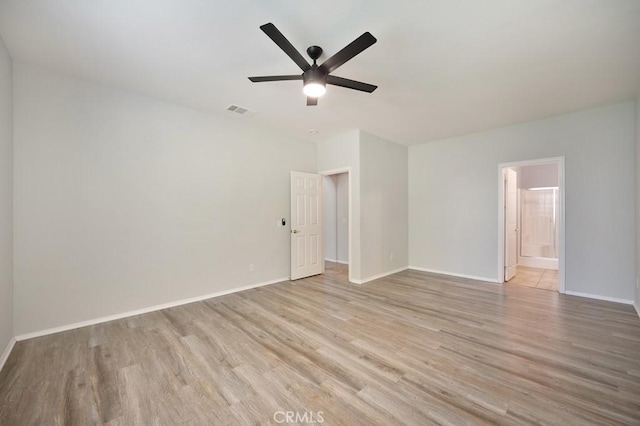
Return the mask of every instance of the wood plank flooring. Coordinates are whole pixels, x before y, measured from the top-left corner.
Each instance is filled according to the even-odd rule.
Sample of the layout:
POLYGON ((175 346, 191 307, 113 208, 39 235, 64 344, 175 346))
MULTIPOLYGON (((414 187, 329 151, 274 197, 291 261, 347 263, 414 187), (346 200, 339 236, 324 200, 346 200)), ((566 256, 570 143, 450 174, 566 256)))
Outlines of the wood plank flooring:
POLYGON ((196 303, 17 343, 0 376, 0 425, 170 425, 279 424, 290 411, 292 423, 337 425, 438 424, 640 424, 640 319, 631 306, 564 295, 529 287, 496 285, 408 270, 361 286, 349 284, 339 265, 332 265, 327 274, 293 282, 284 282, 196 303))

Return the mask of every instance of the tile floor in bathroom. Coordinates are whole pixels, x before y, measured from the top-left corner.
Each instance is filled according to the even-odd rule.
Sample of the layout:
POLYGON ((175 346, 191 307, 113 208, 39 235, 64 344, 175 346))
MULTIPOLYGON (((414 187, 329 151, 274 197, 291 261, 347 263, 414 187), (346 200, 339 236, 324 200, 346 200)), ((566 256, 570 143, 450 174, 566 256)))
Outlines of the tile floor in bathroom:
POLYGON ((518 285, 543 289, 548 290, 557 291, 558 287, 558 271, 554 270, 521 266, 518 266, 516 274, 512 279, 508 281, 508 284, 518 285))

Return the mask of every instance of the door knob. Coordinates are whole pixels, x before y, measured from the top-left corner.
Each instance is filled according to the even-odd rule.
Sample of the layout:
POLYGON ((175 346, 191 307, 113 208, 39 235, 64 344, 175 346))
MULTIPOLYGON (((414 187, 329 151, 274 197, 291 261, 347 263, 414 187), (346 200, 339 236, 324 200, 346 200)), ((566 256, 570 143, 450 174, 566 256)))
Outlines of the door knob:
POLYGON ((290 232, 295 233, 293 234, 300 232, 297 230, 293 230, 290 232))

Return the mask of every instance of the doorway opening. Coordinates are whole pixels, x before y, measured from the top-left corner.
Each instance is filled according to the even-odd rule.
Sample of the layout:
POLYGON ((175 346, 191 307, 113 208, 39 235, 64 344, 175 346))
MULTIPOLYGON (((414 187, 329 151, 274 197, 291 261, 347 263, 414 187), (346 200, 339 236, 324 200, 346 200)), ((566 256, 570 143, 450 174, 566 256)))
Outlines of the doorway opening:
POLYGON ((539 288, 565 293, 564 272, 564 157, 499 164, 499 172, 498 271, 501 283, 539 288))
POLYGON ((324 245, 323 250, 324 266, 324 275, 343 277, 345 281, 349 280, 350 273, 351 245, 350 240, 351 231, 351 190, 349 169, 341 169, 322 172, 323 180, 322 194, 323 200, 323 237, 324 245))

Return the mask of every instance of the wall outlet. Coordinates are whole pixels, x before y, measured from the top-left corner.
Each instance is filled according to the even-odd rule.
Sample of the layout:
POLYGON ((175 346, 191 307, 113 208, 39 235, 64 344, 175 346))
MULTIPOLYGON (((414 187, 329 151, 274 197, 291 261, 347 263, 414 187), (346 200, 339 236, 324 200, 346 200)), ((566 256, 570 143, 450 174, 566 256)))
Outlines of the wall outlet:
POLYGON ((252 272, 255 270, 254 264, 250 264, 249 267, 249 271, 252 272))

